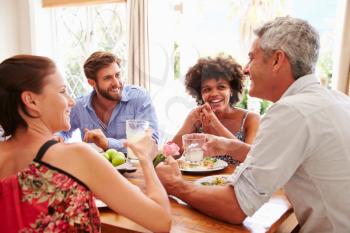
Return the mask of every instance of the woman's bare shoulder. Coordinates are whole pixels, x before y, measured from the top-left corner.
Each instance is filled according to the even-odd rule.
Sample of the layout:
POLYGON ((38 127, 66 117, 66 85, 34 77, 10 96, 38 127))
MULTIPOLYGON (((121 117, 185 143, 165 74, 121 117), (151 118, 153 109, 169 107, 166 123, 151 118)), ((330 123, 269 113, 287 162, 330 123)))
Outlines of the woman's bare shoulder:
POLYGON ((82 142, 68 143, 63 142, 61 143, 57 143, 57 144, 54 149, 55 149, 55 152, 58 152, 63 155, 67 153, 72 154, 80 153, 84 152, 88 152, 92 151, 92 147, 91 149, 88 144, 82 142))
POLYGON ((101 158, 97 158, 102 156, 91 147, 87 144, 82 142, 78 142, 74 143, 58 143, 51 149, 53 150, 47 152, 46 160, 50 161, 53 163, 59 164, 61 166, 67 165, 68 167, 72 164, 78 164, 82 165, 85 164, 88 166, 93 164, 101 158))
POLYGON ((246 122, 245 121, 245 126, 248 127, 252 125, 258 126, 260 121, 260 115, 254 112, 249 111, 247 115, 246 122))
POLYGON ((258 113, 250 111, 248 111, 247 120, 249 118, 256 119, 260 119, 260 115, 258 113))
POLYGON ((240 113, 244 115, 245 114, 247 114, 247 119, 248 117, 255 118, 260 118, 260 115, 258 113, 251 111, 250 111, 246 109, 235 107, 235 110, 240 113))
POLYGON ((52 165, 61 169, 74 176, 80 180, 88 186, 89 186, 91 178, 91 169, 102 171, 109 165, 105 158, 86 143, 58 143, 53 147, 51 151, 48 151, 47 156, 42 160, 52 165))

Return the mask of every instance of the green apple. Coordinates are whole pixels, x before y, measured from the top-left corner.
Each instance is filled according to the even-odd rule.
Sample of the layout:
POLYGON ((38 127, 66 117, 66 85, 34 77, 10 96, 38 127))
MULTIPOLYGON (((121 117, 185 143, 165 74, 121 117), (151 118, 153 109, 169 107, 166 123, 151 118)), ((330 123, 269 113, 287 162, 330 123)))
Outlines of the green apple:
POLYGON ((111 161, 110 155, 108 153, 104 152, 105 153, 102 153, 105 158, 109 161, 111 161))
POLYGON ((126 160, 125 155, 121 152, 116 151, 118 150, 112 149, 108 149, 106 152, 106 154, 108 154, 113 166, 117 166, 122 164, 126 162, 126 160))

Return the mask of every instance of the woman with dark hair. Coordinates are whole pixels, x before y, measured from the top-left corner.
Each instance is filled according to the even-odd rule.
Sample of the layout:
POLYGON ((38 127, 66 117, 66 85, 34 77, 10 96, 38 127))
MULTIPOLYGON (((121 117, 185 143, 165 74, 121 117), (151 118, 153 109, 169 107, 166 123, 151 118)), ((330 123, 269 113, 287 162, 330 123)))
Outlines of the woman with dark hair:
POLYGON ((3 61, 0 65, 0 124, 4 130, 5 141, 0 142, 0 222, 1 230, 5 232, 100 232, 100 223, 99 214, 94 201, 94 196, 98 197, 112 209, 153 231, 166 232, 170 230, 171 220, 169 201, 166 192, 159 181, 152 164, 152 157, 155 145, 150 132, 136 143, 130 143, 126 142, 126 146, 130 146, 138 157, 145 177, 146 189, 145 193, 130 183, 102 156, 85 143, 74 143, 70 144, 62 143, 53 140, 55 132, 70 129, 70 112, 75 103, 67 93, 63 78, 57 70, 53 61, 45 57, 26 55, 19 55, 3 61))
MULTIPOLYGON (((182 135, 192 133, 204 133, 211 134, 228 138, 235 138, 250 144, 253 142, 259 125, 259 115, 236 107, 234 106, 239 100, 239 95, 242 93, 244 77, 242 67, 230 56, 219 56, 215 58, 202 58, 198 60, 197 64, 190 68, 186 75, 185 82, 185 86, 188 93, 195 98, 198 105, 195 109, 190 112, 181 128, 172 140, 182 148, 182 135)), ((218 156, 231 164, 236 162, 235 158, 228 156, 218 156)))

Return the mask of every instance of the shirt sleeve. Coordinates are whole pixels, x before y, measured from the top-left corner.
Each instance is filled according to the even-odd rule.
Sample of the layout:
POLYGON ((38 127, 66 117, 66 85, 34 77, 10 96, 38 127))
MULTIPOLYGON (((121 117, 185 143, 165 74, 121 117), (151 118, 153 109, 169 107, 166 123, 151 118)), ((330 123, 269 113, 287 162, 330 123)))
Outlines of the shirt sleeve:
POLYGON ((241 208, 248 216, 252 216, 263 204, 269 200, 273 193, 286 184, 305 159, 308 152, 307 146, 310 142, 310 131, 308 125, 307 118, 300 112, 292 106, 287 104, 276 104, 270 108, 268 112, 263 118, 256 138, 246 159, 235 171, 231 177, 231 183, 234 187, 238 202, 241 208))
POLYGON ((108 148, 112 148, 117 150, 120 151, 125 151, 125 148, 123 144, 125 140, 126 139, 119 139, 111 138, 107 138, 108 140, 108 148))
POLYGON ((138 100, 138 105, 136 115, 136 119, 146 120, 150 122, 150 126, 152 129, 153 133, 152 134, 152 138, 156 141, 157 145, 160 141, 160 136, 158 128, 158 120, 154 106, 149 95, 145 90, 143 94, 138 97, 137 102, 138 100))

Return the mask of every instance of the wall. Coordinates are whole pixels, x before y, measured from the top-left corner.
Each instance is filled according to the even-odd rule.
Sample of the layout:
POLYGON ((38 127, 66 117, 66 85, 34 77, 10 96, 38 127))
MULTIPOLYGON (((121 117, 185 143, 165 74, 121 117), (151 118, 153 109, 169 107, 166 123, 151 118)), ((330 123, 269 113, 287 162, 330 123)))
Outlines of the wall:
POLYGON ((0 59, 1 61, 9 57, 18 53, 19 49, 19 24, 17 8, 18 8, 18 1, 8 0, 0 0, 0 35, 1 33, 0 40, 0 59))
POLYGON ((32 51, 31 23, 32 21, 30 18, 30 6, 33 0, 0 0, 0 53, 0 61, 1 61, 11 56, 22 53, 31 53, 32 51))
MULTIPOLYGON (((17 11, 19 15, 18 16, 18 29, 19 41, 18 39, 19 46, 18 53, 24 53, 29 54, 31 53, 33 48, 32 43, 32 36, 31 36, 34 31, 32 25, 33 20, 31 18, 31 10, 30 6, 32 1, 36 1, 39 2, 41 1, 33 0, 17 0, 17 11)), ((12 1, 14 0, 10 0, 8 1, 12 1)))

